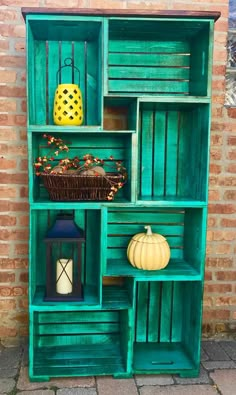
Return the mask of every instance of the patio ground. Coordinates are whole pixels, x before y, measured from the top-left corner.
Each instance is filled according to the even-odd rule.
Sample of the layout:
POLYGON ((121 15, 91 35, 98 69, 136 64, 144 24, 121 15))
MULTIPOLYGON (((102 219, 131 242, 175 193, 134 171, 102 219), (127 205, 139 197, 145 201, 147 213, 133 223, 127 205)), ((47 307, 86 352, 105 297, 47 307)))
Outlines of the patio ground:
POLYGON ((236 395, 236 340, 206 340, 202 342, 202 359, 200 377, 192 379, 187 378, 183 379, 176 375, 169 375, 135 376, 130 379, 115 379, 111 376, 101 377, 88 377, 78 378, 56 379, 43 383, 29 382, 28 377, 28 366, 27 347, 23 348, 0 348, 0 395, 13 395, 17 394, 26 395, 121 395, 156 395, 154 394, 166 395, 236 395))

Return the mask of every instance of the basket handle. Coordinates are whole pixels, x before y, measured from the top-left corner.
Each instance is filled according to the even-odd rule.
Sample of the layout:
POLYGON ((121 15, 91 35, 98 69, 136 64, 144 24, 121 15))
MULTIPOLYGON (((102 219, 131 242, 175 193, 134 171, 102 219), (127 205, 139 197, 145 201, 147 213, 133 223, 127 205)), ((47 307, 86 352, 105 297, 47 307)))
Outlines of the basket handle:
POLYGON ((70 67, 72 68, 72 82, 74 85, 74 70, 76 70, 79 74, 79 81, 78 85, 80 85, 80 71, 74 64, 74 62, 72 58, 69 57, 64 59, 64 65, 62 66, 58 69, 56 77, 58 85, 59 84, 61 84, 61 71, 63 68, 70 67), (59 74, 59 72, 60 73, 60 77, 59 74), (59 76, 59 79, 58 77, 59 76))

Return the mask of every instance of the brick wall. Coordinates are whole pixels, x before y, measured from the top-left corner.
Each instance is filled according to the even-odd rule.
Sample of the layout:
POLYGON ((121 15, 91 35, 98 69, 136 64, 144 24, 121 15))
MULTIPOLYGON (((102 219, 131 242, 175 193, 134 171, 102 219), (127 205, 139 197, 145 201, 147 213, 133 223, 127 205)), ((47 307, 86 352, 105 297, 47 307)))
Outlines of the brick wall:
POLYGON ((27 152, 26 129, 25 65, 25 28, 21 14, 20 6, 64 7, 172 9, 221 11, 222 16, 216 24, 213 77, 213 97, 211 151, 209 201, 209 217, 205 292, 204 297, 204 334, 212 335, 219 332, 229 332, 236 328, 236 265, 234 256, 236 252, 236 178, 235 174, 236 144, 236 109, 225 109, 224 102, 228 0, 199 0, 195 1, 179 0, 146 1, 126 0, 42 0, 1 0, 0 13, 0 185, 0 318, 0 337, 3 344, 8 345, 18 343, 27 333, 27 305, 28 253, 27 152))

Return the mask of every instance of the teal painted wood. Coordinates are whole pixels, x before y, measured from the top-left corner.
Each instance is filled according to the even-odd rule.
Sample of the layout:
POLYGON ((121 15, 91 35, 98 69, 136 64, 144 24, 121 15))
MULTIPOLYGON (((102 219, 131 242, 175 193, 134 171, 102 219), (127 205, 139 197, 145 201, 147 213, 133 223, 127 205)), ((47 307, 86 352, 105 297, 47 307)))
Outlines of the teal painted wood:
POLYGON ((34 84, 35 74, 35 49, 33 36, 32 31, 28 22, 26 24, 26 29, 27 51, 27 104, 28 112, 27 121, 27 125, 36 123, 34 109, 35 111, 35 88, 34 84))
MULTIPOLYGON (((30 361, 29 374, 31 380, 47 380, 51 377, 64 377, 112 374, 116 377, 128 377, 133 373, 162 373, 179 374, 183 377, 196 376, 199 370, 203 283, 206 240, 210 113, 210 97, 213 31, 213 21, 209 19, 179 18, 170 19, 122 17, 118 18, 46 14, 27 16, 28 68, 28 109, 29 182, 31 215, 30 224, 30 361), (42 133, 55 134, 72 143, 71 155, 83 155, 90 152, 103 158, 112 155, 124 160, 129 174, 128 183, 114 202, 51 202, 34 176, 31 165, 33 159, 48 150, 41 140, 42 133), (52 222, 61 210, 66 213, 74 210, 76 221, 85 231, 86 239, 82 255, 82 274, 85 300, 76 302, 45 302, 45 249, 43 241, 48 225, 48 218, 52 222), (65 57, 73 57, 81 72, 81 87, 84 99, 85 121, 81 127, 60 127, 53 124, 53 100, 57 82, 55 77, 57 69, 65 57), (134 234, 143 232, 146 224, 152 224, 153 231, 165 235, 171 247, 171 260, 165 269, 158 271, 142 271, 129 265, 126 252, 129 241, 134 234), (103 131, 103 111, 110 107, 124 107, 128 130, 116 131, 103 131), (114 284, 117 278, 120 285, 103 285, 103 278, 111 275, 114 284)), ((71 80, 70 70, 65 70, 64 79, 71 80)))

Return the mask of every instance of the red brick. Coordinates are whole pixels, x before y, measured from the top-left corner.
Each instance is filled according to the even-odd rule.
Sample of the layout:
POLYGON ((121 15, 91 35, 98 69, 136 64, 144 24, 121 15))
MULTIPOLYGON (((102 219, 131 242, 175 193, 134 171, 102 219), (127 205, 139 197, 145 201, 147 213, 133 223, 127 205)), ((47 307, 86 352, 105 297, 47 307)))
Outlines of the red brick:
POLYGON ((228 152, 227 153, 227 159, 234 161, 236 161, 236 150, 232 150, 228 152))
POLYGON ((4 40, 0 40, 0 51, 3 52, 7 52, 9 49, 9 41, 6 40, 2 41, 4 40))
POLYGON ((16 328, 8 327, 4 326, 0 326, 0 336, 3 337, 15 337, 17 335, 17 331, 16 328))
POLYGON ((223 144, 223 140, 222 135, 218 135, 214 134, 211 137, 211 143, 212 145, 221 146, 223 144))
POLYGON ((211 163, 210 166, 210 173, 213 174, 220 174, 222 171, 222 166, 214 163, 211 163))
POLYGON ((0 302, 0 311, 5 311, 14 310, 16 307, 16 301, 12 299, 1 299, 0 302))
MULTIPOLYGON (((88 6, 86 0, 67 0, 66 2, 63 0, 57 0, 56 5, 54 0, 46 0, 45 2, 45 6, 51 7, 55 7, 55 5, 58 7, 80 7, 80 8, 88 6)), ((101 1, 100 0, 100 5, 98 5, 99 1, 94 0, 94 4, 97 3, 97 6, 93 5, 93 0, 90 0, 90 8, 100 8, 98 7, 106 8, 104 3, 106 3, 106 1, 101 3, 101 1)), ((112 0, 112 8, 116 8, 115 7, 112 0)), ((110 3, 110 1, 107 1, 107 3, 110 3)), ((109 8, 109 5, 106 7, 109 8)))
POLYGON ((236 198, 236 190, 227 190, 226 192, 225 190, 224 196, 223 196, 225 200, 234 200, 235 202, 236 198))
POLYGON ((229 284, 220 284, 222 283, 211 284, 205 283, 204 290, 205 294, 211 293, 222 294, 226 293, 227 292, 232 292, 232 286, 229 282, 229 284))
POLYGON ((19 56, 15 56, 4 55, 0 56, 0 67, 3 67, 24 68, 26 63, 25 58, 26 57, 19 56))
POLYGON ((13 129, 15 128, 4 128, 0 127, 0 141, 13 141, 17 139, 17 132, 13 129))
POLYGON ((234 163, 229 164, 226 168, 226 170, 227 172, 236 174, 236 164, 234 163))
POLYGON ((217 201, 220 200, 220 191, 218 190, 210 190, 208 196, 209 194, 209 200, 213 201, 217 201))
POLYGON ((206 266, 210 268, 220 268, 222 269, 227 268, 231 268, 233 265, 233 259, 231 258, 220 258, 208 257, 206 262, 206 266))
POLYGON ((17 189, 12 187, 6 187, 2 185, 1 184, 0 193, 0 198, 15 198, 17 195, 17 189))
POLYGON ((0 169, 2 170, 6 170, 15 169, 16 167, 16 163, 17 163, 15 159, 6 159, 2 157, 2 159, 0 156, 0 169))
POLYGON ((12 226, 16 225, 16 217, 15 217, 8 215, 0 215, 0 226, 12 226))
POLYGON ((26 125, 26 116, 22 114, 22 115, 3 114, 2 114, 0 114, 0 125, 9 126, 19 126, 26 125))
POLYGON ((234 219, 223 218, 221 221, 221 223, 220 223, 222 227, 235 227, 236 229, 236 219, 232 218, 234 219))
POLYGON ((228 115, 231 119, 232 118, 236 118, 236 108, 229 108, 227 109, 228 115))
POLYGON ((20 188, 20 197, 23 198, 28 198, 28 187, 24 187, 26 186, 20 188))
POLYGON ((26 156, 27 154, 27 146, 25 145, 21 145, 15 144, 17 145, 10 144, 12 145, 4 144, 0 144, 0 153, 4 155, 5 154, 10 154, 19 156, 22 155, 26 156))
POLYGON ((18 52, 23 52, 23 54, 26 50, 26 45, 25 41, 17 41, 15 44, 15 50, 18 52))
POLYGON ((0 27, 0 33, 2 37, 25 37, 25 25, 4 24, 1 24, 0 27))
POLYGON ((20 162, 20 170, 25 171, 29 170, 28 169, 28 160, 26 159, 22 159, 20 162))
POLYGON ((3 112, 15 112, 17 107, 17 104, 15 100, 0 100, 0 111, 3 112))
POLYGON ((16 255, 27 255, 28 253, 28 244, 17 244, 19 245, 15 245, 15 247, 14 251, 16 255))
POLYGON ((210 155, 212 160, 220 160, 222 157, 222 151, 219 149, 214 148, 213 150, 213 147, 210 151, 210 155))
POLYGON ((28 309, 28 299, 26 298, 22 298, 18 300, 18 307, 21 309, 28 309))
POLYGON ((0 212, 8 211, 6 212, 12 211, 16 212, 18 211, 22 213, 28 210, 28 203, 15 202, 5 201, 1 201, 0 206, 0 212))
POLYGON ((28 272, 22 272, 24 273, 20 273, 19 281, 22 282, 26 282, 27 284, 28 280, 28 272))
POLYGON ((216 272, 216 276, 217 280, 222 281, 228 281, 233 282, 231 281, 236 281, 236 271, 219 271, 221 272, 216 272))
POLYGON ((4 271, 0 272, 0 283, 8 283, 15 282, 15 275, 14 273, 6 272, 2 272, 4 271))
POLYGON ((20 226, 27 226, 28 228, 29 224, 29 216, 27 215, 22 215, 22 216, 18 218, 18 222, 20 226))
POLYGON ((236 297, 228 296, 223 296, 216 299, 216 306, 236 306, 236 297))
POLYGON ((1 86, 0 91, 0 96, 3 97, 17 97, 15 98, 21 97, 25 97, 26 95, 26 89, 25 87, 11 86, 7 85, 9 86, 1 86))
POLYGON ((232 146, 236 145, 236 136, 229 136, 227 141, 228 145, 234 145, 232 146))
MULTIPOLYGON (((15 71, 5 70, 0 70, 0 81, 3 83, 14 83, 16 80, 17 73, 15 71)), ((10 88, 8 87, 1 86, 0 89, 0 96, 7 96, 1 92, 3 92, 10 88)))
POLYGON ((226 71, 226 67, 225 65, 221 65, 213 64, 213 75, 221 76, 225 76, 226 71))
POLYGON ((212 279, 212 273, 209 271, 205 271, 205 277, 204 275, 205 281, 211 281, 212 279))
MULTIPOLYGON (((0 15, 0 21, 6 21, 4 22, 12 21, 16 21, 19 17, 19 12, 16 11, 18 10, 9 10, 8 8, 4 9, 2 7, 0 15)), ((2 0, 1 3, 2 5, 2 0)))
POLYGON ((24 2, 21 1, 23 0, 1 0, 1 4, 3 5, 15 7, 22 7, 24 5, 25 7, 28 6, 36 7, 42 4, 39 3, 41 3, 40 0, 24 0, 24 2))
POLYGON ((23 259, 15 258, 14 259, 8 258, 0 258, 0 268, 3 269, 27 269, 28 267, 28 261, 27 259, 23 259))
POLYGON ((21 230, 17 229, 11 230, 5 229, 1 229, 0 232, 0 236, 1 240, 7 241, 14 240, 18 240, 16 241, 23 240, 27 240, 28 238, 28 230, 21 230))
POLYGON ((208 296, 209 297, 204 297, 203 304, 204 307, 212 307, 213 305, 213 298, 208 296))
POLYGON ((223 309, 225 310, 210 310, 212 311, 207 310, 203 311, 203 319, 205 320, 209 320, 209 321, 213 319, 228 320, 230 316, 230 311, 223 309))
POLYGON ((0 183, 5 184, 26 184, 28 179, 27 174, 28 173, 21 173, 23 174, 17 173, 13 174, 3 173, 1 171, 0 176, 0 183))
POLYGON ((231 250, 231 245, 229 244, 218 244, 215 248, 215 253, 218 254, 230 254, 231 250))
POLYGON ((236 205, 230 204, 219 203, 217 204, 209 204, 208 211, 209 209, 209 213, 216 214, 232 214, 236 212, 236 205))
POLYGON ((5 244, 1 243, 0 246, 0 255, 2 256, 9 255, 9 251, 10 247, 8 244, 5 244))

